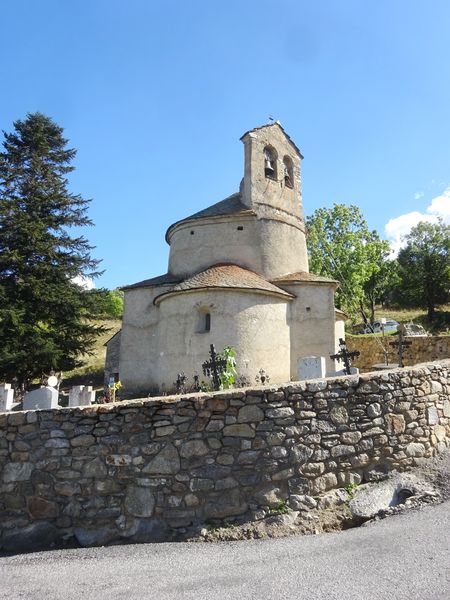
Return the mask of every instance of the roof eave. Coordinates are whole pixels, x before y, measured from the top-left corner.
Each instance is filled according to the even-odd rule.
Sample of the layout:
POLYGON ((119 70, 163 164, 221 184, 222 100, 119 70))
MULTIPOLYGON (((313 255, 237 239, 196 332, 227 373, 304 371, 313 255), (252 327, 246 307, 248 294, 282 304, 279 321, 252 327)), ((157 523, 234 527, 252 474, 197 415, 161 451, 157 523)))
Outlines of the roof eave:
POLYGON ((247 293, 257 293, 263 295, 267 295, 292 301, 296 296, 288 292, 284 292, 284 290, 280 290, 280 292, 258 288, 239 287, 219 286, 200 286, 192 288, 180 290, 170 290, 159 295, 154 298, 153 303, 157 307, 161 301, 173 296, 188 293, 201 292, 218 291, 218 290, 222 291, 233 292, 237 291, 247 293))

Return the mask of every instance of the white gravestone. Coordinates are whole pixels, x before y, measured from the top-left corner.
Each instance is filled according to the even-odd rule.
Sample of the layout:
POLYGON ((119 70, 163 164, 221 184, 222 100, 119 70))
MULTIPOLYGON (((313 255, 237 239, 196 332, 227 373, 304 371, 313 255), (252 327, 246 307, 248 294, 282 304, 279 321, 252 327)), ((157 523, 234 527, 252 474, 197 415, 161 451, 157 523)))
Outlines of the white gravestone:
POLYGON ((95 392, 91 386, 73 386, 69 393, 69 407, 88 406, 92 404, 95 400, 95 392))
POLYGON ((0 386, 0 412, 4 412, 9 411, 12 409, 14 397, 14 391, 11 387, 11 384, 5 383, 0 386))
POLYGON ((52 387, 46 386, 27 393, 25 396, 23 403, 23 410, 52 409, 58 408, 58 391, 52 387))
POLYGON ((298 365, 298 376, 299 380, 307 380, 312 379, 325 378, 326 372, 326 364, 325 357, 317 357, 313 356, 311 357, 306 357, 299 360, 298 365))

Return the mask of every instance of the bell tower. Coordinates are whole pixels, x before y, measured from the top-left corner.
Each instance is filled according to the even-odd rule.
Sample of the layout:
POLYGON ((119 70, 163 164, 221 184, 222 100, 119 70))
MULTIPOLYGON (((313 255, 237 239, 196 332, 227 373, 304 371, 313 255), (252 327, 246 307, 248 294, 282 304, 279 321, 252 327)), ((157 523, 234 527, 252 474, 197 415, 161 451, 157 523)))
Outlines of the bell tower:
POLYGON ((267 257, 267 272, 272 274, 276 271, 290 272, 299 271, 309 271, 306 247, 305 228, 301 189, 301 161, 303 157, 300 151, 278 122, 276 122, 247 131, 241 138, 245 149, 245 166, 243 183, 241 189, 242 203, 255 212, 261 223, 261 232, 265 234, 261 241, 263 255, 267 257), (282 257, 279 251, 272 250, 273 245, 288 243, 289 239, 290 248, 286 247, 282 257), (283 258, 276 269, 275 265, 275 253, 278 259, 283 258), (288 252, 296 253, 297 261, 292 256, 288 256, 288 252))

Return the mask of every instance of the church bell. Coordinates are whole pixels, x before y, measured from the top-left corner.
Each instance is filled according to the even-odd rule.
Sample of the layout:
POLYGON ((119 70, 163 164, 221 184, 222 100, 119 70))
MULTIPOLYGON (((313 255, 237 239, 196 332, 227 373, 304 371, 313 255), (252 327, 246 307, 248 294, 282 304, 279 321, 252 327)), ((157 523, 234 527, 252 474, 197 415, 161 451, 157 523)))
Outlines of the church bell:
POLYGON ((268 177, 273 177, 275 174, 270 158, 266 157, 265 160, 265 176, 268 177))

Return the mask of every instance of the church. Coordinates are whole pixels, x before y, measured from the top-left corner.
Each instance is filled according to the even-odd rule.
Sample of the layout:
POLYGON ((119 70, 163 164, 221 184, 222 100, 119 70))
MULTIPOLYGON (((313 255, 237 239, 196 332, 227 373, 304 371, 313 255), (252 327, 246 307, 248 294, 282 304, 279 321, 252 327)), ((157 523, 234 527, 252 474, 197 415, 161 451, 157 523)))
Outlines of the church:
POLYGON ((301 152, 279 123, 275 122, 248 131, 240 138, 244 145, 244 176, 237 193, 173 224, 168 228, 165 238, 170 248, 168 270, 165 274, 124 287, 125 302, 122 331, 117 341, 120 345, 118 370, 125 394, 159 394, 172 391, 178 373, 183 371, 191 381, 194 374, 202 376, 202 363, 208 359, 210 343, 220 352, 226 345, 235 348, 238 374, 254 386, 261 368, 269 375, 271 384, 298 379, 298 364, 303 357, 325 356, 327 372, 334 373, 335 365, 330 355, 337 351, 339 337, 344 337, 344 315, 335 309, 333 296, 338 282, 309 273, 301 189, 301 152))

